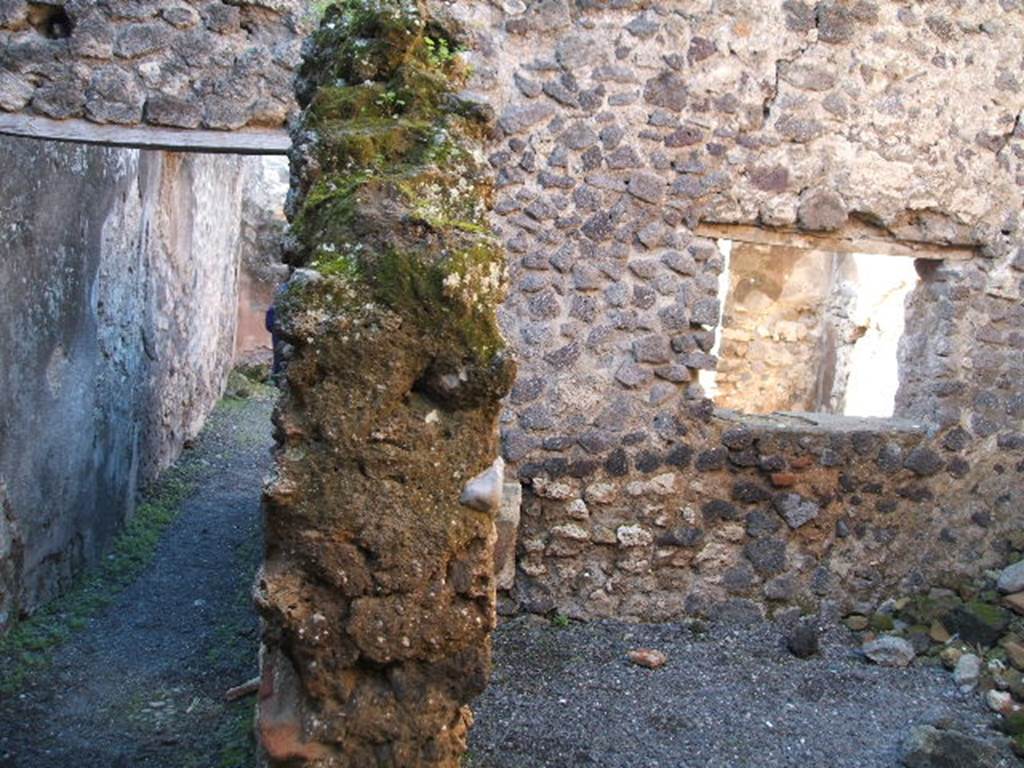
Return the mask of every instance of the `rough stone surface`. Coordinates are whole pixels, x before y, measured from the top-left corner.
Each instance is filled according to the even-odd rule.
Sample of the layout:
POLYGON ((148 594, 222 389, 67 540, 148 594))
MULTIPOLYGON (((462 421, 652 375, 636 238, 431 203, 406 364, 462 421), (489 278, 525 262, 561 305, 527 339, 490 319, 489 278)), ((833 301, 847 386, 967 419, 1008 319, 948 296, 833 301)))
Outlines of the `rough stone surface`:
POLYGON ((901 764, 907 768, 1007 768, 1012 765, 1011 759, 990 743, 980 738, 953 730, 940 730, 931 726, 919 726, 912 731, 903 746, 901 764))
POLYGON ((1024 186, 1024 138, 1013 135, 1024 106, 1024 92, 1001 86, 1022 54, 1022 21, 994 0, 938 11, 953 32, 948 39, 903 23, 900 4, 828 4, 756 2, 678 14, 626 3, 524 3, 523 9, 456 4, 453 12, 474 36, 472 89, 510 120, 487 140, 497 199, 491 220, 508 247, 513 290, 502 308, 502 322, 526 380, 543 382, 529 402, 510 402, 501 430, 509 474, 524 484, 517 582, 508 596, 524 608, 587 618, 610 616, 654 620, 706 613, 723 600, 877 602, 901 590, 948 583, 1005 565, 1005 541, 1021 503, 1022 446, 1005 435, 1008 412, 1021 413, 1021 278, 1014 264, 1024 236, 1019 214, 1024 186), (907 304, 895 422, 735 416, 716 411, 696 384, 701 370, 712 370, 724 251, 700 230, 706 222, 879 239, 970 250, 967 259, 919 265, 920 279, 907 304), (737 481, 786 491, 819 506, 787 522, 767 503, 731 498, 737 481), (667 465, 678 475, 671 495, 630 495, 631 482, 667 465), (599 511, 580 521, 568 508, 591 485, 610 485, 599 511), (634 525, 652 532, 650 545, 623 548, 611 533, 634 525), (751 435, 745 447, 724 446, 719 437, 740 423, 751 435), (736 526, 755 510, 784 527, 765 535, 762 526, 736 526), (569 546, 552 531, 571 522, 591 535, 569 546), (569 496, 554 500, 536 492, 536 479, 564 484, 569 496), (758 576, 746 584, 723 575, 746 560, 758 576), (732 504, 737 514, 705 516, 700 511, 716 500, 732 504), (535 24, 540 8, 558 8, 557 23, 535 24), (942 447, 947 434, 966 435, 955 454, 942 447), (701 543, 686 545, 674 532, 695 529, 701 543), (599 430, 603 440, 580 439, 599 430))
POLYGON ((0 395, 7 404, 0 422, 0 627, 67 589, 82 567, 100 555, 134 507, 138 489, 175 458, 185 442, 195 436, 221 393, 232 358, 236 311, 243 167, 238 158, 107 149, 6 138, 0 140, 0 161, 7 180, 0 201, 0 219, 7 223, 0 235, 0 284, 5 286, 0 329, 0 395))
POLYGON ((82 117, 99 123, 144 124, 191 128, 283 127, 295 108, 292 80, 303 38, 316 15, 307 0, 276 0, 269 2, 206 0, 181 0, 162 8, 148 2, 129 3, 118 0, 78 0, 66 3, 31 3, 24 0, 6 0, 0 16, 0 109, 9 112, 26 112, 60 119, 82 117), (67 20, 57 23, 43 9, 61 7, 67 20))
POLYGON ((974 654, 966 653, 959 658, 953 671, 953 680, 959 686, 972 688, 977 684, 981 671, 981 659, 974 654))
POLYGON ((1002 570, 998 578, 997 585, 998 589, 1004 594, 1024 591, 1024 560, 1022 560, 1002 570))
MULTIPOLYGON (((1005 564, 1007 534, 1018 524, 1024 444, 1008 423, 1024 414, 1020 349, 1024 93, 1015 84, 1023 37, 1020 17, 995 0, 937 9, 924 20, 899 4, 775 2, 721 3, 695 14, 666 13, 631 2, 456 3, 444 11, 459 23, 472 78, 460 109, 499 116, 483 138, 494 210, 489 222, 511 254, 511 292, 500 318, 527 380, 542 382, 532 398, 510 402, 501 428, 509 475, 524 483, 518 572, 511 603, 578 616, 673 617, 702 612, 724 599, 877 602, 897 590, 956 581, 1005 564), (798 418, 754 421, 746 448, 723 447, 719 436, 736 423, 703 397, 698 374, 721 366, 713 353, 725 252, 699 228, 707 223, 865 235, 938 249, 968 249, 968 259, 919 263, 920 280, 907 305, 896 415, 907 422, 828 423, 798 418), (769 553, 747 548, 764 530, 735 526, 760 503, 736 501, 737 519, 701 517, 708 501, 729 499, 737 480, 782 488, 820 504, 815 520, 780 532, 769 553), (672 494, 655 498, 627 494, 632 476, 660 472, 665 466, 679 474, 672 494), (767 570, 743 594, 727 592, 722 574, 753 553, 767 570), (581 521, 571 503, 596 483, 612 487, 599 513, 581 521), (652 531, 652 543, 622 552, 613 532, 635 524, 652 531), (669 363, 637 359, 635 342, 652 336, 669 345, 669 363), (569 496, 550 499, 534 492, 535 479, 562 482, 569 496), (551 532, 571 523, 591 536, 570 546, 551 532)), ((27 5, 15 2, 5 21, 0 94, 10 107, 61 117, 85 115, 93 70, 126 66, 146 91, 145 112, 164 122, 225 127, 283 122, 299 44, 279 15, 284 5, 103 3, 105 25, 87 21, 90 3, 73 3, 72 41, 46 37, 27 22, 27 5)), ((300 99, 313 97, 300 78, 300 99)))
POLYGON ((454 96, 465 78, 460 58, 437 56, 438 38, 454 49, 451 31, 421 5, 388 0, 361 8, 331 9, 308 49, 298 84, 306 109, 295 128, 288 259, 297 269, 278 305, 281 333, 292 347, 277 423, 277 471, 265 494, 267 551, 255 598, 265 622, 257 726, 264 762, 270 766, 392 766, 454 768, 460 764, 472 715, 467 703, 485 688, 490 668, 490 634, 496 622, 495 529, 501 486, 497 417, 516 372, 498 328, 495 311, 505 289, 504 254, 486 228, 487 189, 476 137, 489 127, 488 118, 454 96), (388 102, 385 93, 404 93, 402 104, 388 102))

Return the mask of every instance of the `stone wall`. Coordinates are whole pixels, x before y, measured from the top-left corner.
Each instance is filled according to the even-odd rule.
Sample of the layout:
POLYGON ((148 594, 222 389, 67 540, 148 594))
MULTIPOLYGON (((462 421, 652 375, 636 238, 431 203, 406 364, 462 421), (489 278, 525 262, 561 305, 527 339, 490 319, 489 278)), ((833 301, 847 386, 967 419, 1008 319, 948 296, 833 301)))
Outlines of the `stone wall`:
POLYGON ((0 305, 0 427, 0 627, 67 588, 75 573, 99 554, 134 507, 136 491, 176 457, 184 442, 196 434, 223 388, 234 340, 243 169, 239 158, 106 149, 8 138, 0 141, 0 162, 7 180, 0 201, 3 301, 0 305))
POLYGON ((294 109, 292 78, 300 57, 301 39, 312 19, 305 0, 42 0, 0 0, 0 110, 32 114, 56 119, 83 118, 98 123, 220 129, 283 126, 294 109))
POLYGON ((531 3, 461 4, 452 9, 468 32, 476 93, 497 112, 499 130, 487 148, 497 187, 493 221, 511 254, 512 294, 504 307, 503 324, 520 357, 520 373, 503 419, 504 455, 525 486, 513 601, 527 610, 659 619, 719 610, 760 613, 763 605, 878 598, 890 591, 973 573, 1001 562, 1007 532, 1020 526, 1024 435, 1021 193, 1024 182, 1024 95, 1019 78, 1024 22, 1015 3, 992 1, 943 7, 892 3, 780 1, 651 3, 543 0, 531 3), (711 368, 721 254, 699 227, 710 222, 841 234, 856 229, 882 240, 972 248, 970 260, 920 264, 923 279, 911 298, 900 362, 905 370, 896 411, 911 422, 740 418, 716 411, 693 384, 697 370, 711 368))
MULTIPOLYGON (((456 20, 475 74, 467 98, 498 118, 486 150, 496 190, 492 223, 509 249, 512 290, 501 321, 523 364, 503 420, 504 455, 525 486, 513 600, 530 610, 560 609, 578 615, 672 616, 713 603, 776 600, 779 577, 798 598, 877 596, 899 584, 974 571, 1000 559, 1000 536, 1014 525, 1021 465, 1021 188, 1024 183, 1024 94, 1019 74, 1023 22, 1016 0, 933 6, 859 1, 685 0, 665 7, 631 0, 511 0, 501 3, 435 3, 435 13, 456 20), (922 280, 909 301, 897 412, 906 422, 747 421, 715 412, 695 383, 697 371, 711 369, 722 255, 700 227, 710 223, 840 234, 853 230, 891 241, 973 250, 971 260, 920 263, 922 280), (757 571, 757 547, 783 549, 783 572, 757 571), (797 508, 817 516, 790 529, 792 492, 801 496, 797 508), (771 544, 758 544, 763 521, 771 544)), ((297 65, 302 12, 287 2, 113 2, 24 3, 3 2, 0 107, 61 118, 215 128, 281 124, 291 109, 291 69, 297 65)))

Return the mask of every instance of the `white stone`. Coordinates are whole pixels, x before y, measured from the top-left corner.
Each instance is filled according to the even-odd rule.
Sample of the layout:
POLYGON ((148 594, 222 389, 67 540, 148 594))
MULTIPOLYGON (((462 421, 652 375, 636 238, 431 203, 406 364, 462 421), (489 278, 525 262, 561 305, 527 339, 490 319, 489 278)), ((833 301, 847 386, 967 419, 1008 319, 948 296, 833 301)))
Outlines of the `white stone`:
POLYGON ((578 541, 588 541, 591 537, 587 530, 576 524, 565 524, 551 528, 550 533, 553 538, 560 538, 578 541))
POLYGON ((734 547, 718 541, 711 541, 693 558, 693 562, 700 571, 716 571, 729 565, 734 561, 734 547))
POLYGON ((1001 593, 1007 594, 1024 591, 1024 560, 1022 560, 1005 568, 1000 574, 997 583, 997 587, 1001 593))
POLYGON ((1009 692, 993 690, 989 690, 985 695, 986 702, 990 709, 996 712, 1007 713, 1011 711, 1013 707, 1013 701, 1012 696, 1009 692))
POLYGON ((729 523, 722 526, 715 534, 723 540, 734 543, 740 543, 744 541, 746 537, 746 532, 743 525, 736 523, 729 523))
POLYGON ((637 525, 621 526, 616 530, 616 537, 620 546, 626 548, 647 546, 653 543, 654 538, 652 533, 641 526, 637 525))
POLYGON ((607 504, 615 500, 617 492, 616 486, 610 483, 596 483, 587 487, 584 493, 585 501, 598 504, 607 504))
POLYGON ((499 456, 490 467, 469 481, 464 488, 460 497, 459 503, 482 512, 496 513, 501 506, 504 476, 504 460, 499 456))
POLYGON ((649 495, 664 496, 672 494, 675 489, 675 475, 671 473, 666 473, 657 476, 649 480, 638 480, 628 483, 625 490, 628 495, 636 497, 649 495))
POLYGON ((964 654, 959 658, 953 672, 953 678, 955 683, 962 688, 972 689, 977 683, 981 672, 981 659, 977 656, 973 654, 964 654))
POLYGON ((545 478, 533 478, 532 484, 534 492, 539 496, 555 500, 567 500, 575 496, 575 492, 572 486, 563 482, 549 480, 545 478))
POLYGON ((510 589, 514 586, 516 569, 516 555, 518 532, 521 517, 522 487, 518 481, 504 482, 501 503, 496 522, 496 539, 494 552, 496 581, 498 589, 510 589))
POLYGON ((581 499, 576 499, 568 504, 566 510, 567 514, 571 517, 578 520, 586 520, 589 516, 589 511, 585 502, 581 499))

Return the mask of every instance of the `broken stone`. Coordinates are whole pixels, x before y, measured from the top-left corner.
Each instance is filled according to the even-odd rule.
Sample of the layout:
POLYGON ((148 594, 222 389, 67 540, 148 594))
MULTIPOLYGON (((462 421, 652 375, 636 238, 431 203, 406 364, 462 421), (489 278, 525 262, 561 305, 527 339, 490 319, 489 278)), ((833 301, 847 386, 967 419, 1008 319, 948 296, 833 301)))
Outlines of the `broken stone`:
POLYGON ((844 622, 849 629, 853 631, 862 631, 867 629, 869 625, 869 620, 867 616, 855 614, 845 618, 844 622))
POLYGON ((155 52, 167 47, 170 43, 173 30, 167 24, 157 21, 129 25, 118 33, 114 45, 114 51, 119 57, 128 58, 134 58, 155 52))
POLYGON ((502 113, 498 121, 501 128, 508 134, 516 134, 521 133, 537 123, 552 117, 555 111, 552 105, 542 102, 536 102, 525 105, 510 107, 502 113))
POLYGON ((773 505, 792 529, 796 529, 817 518, 821 511, 819 505, 807 499, 796 493, 780 493, 773 498, 773 505))
POLYGON ((475 477, 465 486, 459 499, 460 503, 482 512, 495 513, 501 505, 504 476, 504 460, 499 456, 490 467, 475 477))
POLYGON ((516 546, 521 515, 522 497, 522 485, 518 482, 507 482, 503 484, 502 500, 496 524, 496 536, 494 557, 497 589, 509 590, 514 586, 516 569, 516 546))
POLYGON ((1004 597, 1003 601, 1005 605, 1015 612, 1021 615, 1024 615, 1024 592, 1018 592, 1004 597))
POLYGON ((149 98, 145 104, 144 117, 147 122, 157 125, 162 125, 181 128, 198 128, 202 122, 202 111, 200 106, 195 100, 163 95, 156 95, 149 98))
POLYGON ((616 531, 616 537, 619 544, 622 548, 642 547, 647 546, 653 543, 654 538, 651 532, 639 525, 632 525, 628 526, 620 526, 616 531))
POLYGON ((882 666, 889 666, 904 667, 909 665, 914 659, 916 655, 912 645, 905 639, 890 635, 884 635, 868 642, 863 645, 862 650, 869 659, 882 666))
POLYGON ((985 702, 992 711, 1002 714, 1008 714, 1012 711, 1013 703, 1013 697, 1009 692, 996 690, 988 690, 985 694, 985 702))
POLYGON ((786 543, 776 539, 763 538, 747 544, 744 548, 744 554, 761 576, 775 576, 786 569, 786 543))
POLYGON ((980 601, 973 601, 955 607, 941 618, 942 624, 952 633, 959 635, 960 639, 969 644, 977 644, 987 647, 994 646, 1010 623, 1011 615, 1005 608, 980 601))
POLYGON ((1007 658, 1012 665, 1019 670, 1024 670, 1024 641, 1014 636, 1009 636, 999 641, 999 645, 1007 652, 1007 658))
POLYGON ((616 373, 616 380, 625 387, 630 388, 636 388, 650 383, 653 378, 653 373, 649 370, 631 362, 622 364, 616 373))
POLYGON ((638 172, 631 175, 628 184, 628 190, 632 195, 645 202, 657 204, 663 201, 665 190, 665 183, 660 177, 647 173, 638 172))
POLYGON ((688 97, 688 92, 683 77, 671 70, 666 70, 661 74, 647 81, 644 91, 644 99, 650 104, 668 109, 678 113, 685 107, 688 97))
POLYGON ((811 189, 801 195, 798 211, 798 219, 801 227, 808 230, 817 231, 830 231, 838 229, 844 225, 847 219, 847 213, 845 204, 838 194, 829 190, 817 189, 811 189))
POLYGON ((85 110, 90 119, 100 123, 119 123, 130 125, 140 122, 142 118, 142 105, 145 100, 145 92, 134 76, 118 67, 111 66, 98 68, 92 75, 92 79, 86 92, 85 110))
POLYGON ((667 363, 670 359, 670 350, 668 341, 665 337, 658 335, 649 335, 635 341, 633 347, 634 355, 637 362, 650 363, 667 363))
POLYGON ((919 446, 911 451, 904 460, 903 466, 921 477, 928 477, 937 474, 945 465, 941 457, 933 450, 925 446, 919 446))
POLYGON ((790 652, 795 656, 802 659, 806 659, 818 653, 819 647, 819 634, 816 628, 810 622, 800 622, 790 631, 786 638, 786 645, 790 652))
POLYGON ((636 665, 651 669, 657 669, 665 665, 668 659, 664 653, 655 649, 636 649, 628 652, 627 657, 630 662, 636 665))
POLYGON ((958 660, 953 672, 953 678, 955 683, 962 689, 972 689, 977 685, 981 672, 981 660, 978 656, 968 653, 962 655, 958 660))
POLYGON ((7 111, 16 111, 25 107, 33 96, 34 86, 22 78, 7 71, 0 71, 0 109, 7 111))

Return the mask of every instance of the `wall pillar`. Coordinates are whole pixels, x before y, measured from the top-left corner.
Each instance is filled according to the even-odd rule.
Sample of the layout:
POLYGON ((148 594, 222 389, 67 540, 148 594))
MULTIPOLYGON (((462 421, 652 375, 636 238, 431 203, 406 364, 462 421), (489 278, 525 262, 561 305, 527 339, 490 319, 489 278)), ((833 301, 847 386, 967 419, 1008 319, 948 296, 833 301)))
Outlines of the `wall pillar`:
POLYGON ((295 347, 276 421, 279 441, 277 475, 265 494, 267 553, 255 596, 265 622, 258 729, 267 766, 458 766, 472 716, 466 704, 486 686, 495 613, 494 540, 503 479, 497 437, 498 406, 515 376, 494 316, 505 287, 504 254, 485 226, 490 188, 475 145, 487 129, 486 119, 455 94, 465 74, 452 35, 415 4, 385 1, 329 10, 299 76, 303 121, 295 131, 290 262, 298 268, 277 308, 283 335, 295 347))

